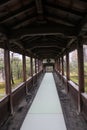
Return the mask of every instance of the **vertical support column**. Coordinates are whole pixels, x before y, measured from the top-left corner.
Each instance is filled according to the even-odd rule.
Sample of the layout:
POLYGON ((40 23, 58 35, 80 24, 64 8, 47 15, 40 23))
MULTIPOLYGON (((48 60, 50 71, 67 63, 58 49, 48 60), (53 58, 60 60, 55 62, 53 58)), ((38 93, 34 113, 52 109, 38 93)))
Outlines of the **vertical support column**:
POLYGON ((10 78, 11 80, 10 69, 10 55, 8 50, 6 49, 5 48, 4 55, 4 59, 5 67, 5 71, 6 85, 6 94, 9 95, 10 106, 9 104, 10 108, 10 111, 12 115, 13 113, 13 108, 12 97, 11 86, 11 82, 10 78))
POLYGON ((28 91, 27 89, 26 80, 26 59, 24 54, 23 57, 23 82, 25 82, 26 88, 26 95, 28 91))
POLYGON ((69 62, 69 54, 70 53, 66 52, 66 72, 67 84, 67 94, 69 91, 68 80, 70 79, 70 75, 69 62))
POLYGON ((56 60, 56 65, 57 71, 59 71, 59 67, 58 58, 56 60))
POLYGON ((62 75, 64 75, 64 60, 62 55, 62 75))
POLYGON ((59 74, 60 72, 60 56, 58 60, 58 65, 59 67, 58 66, 59 70, 59 74))
POLYGON ((31 56, 30 58, 30 74, 32 78, 33 76, 33 60, 31 56))
POLYGON ((33 84, 33 60, 31 56, 30 59, 30 69, 31 73, 30 74, 32 78, 32 86, 33 84))
POLYGON ((37 75, 37 59, 35 57, 35 72, 37 75))
POLYGON ((40 67, 39 58, 38 61, 38 73, 40 71, 40 67))
POLYGON ((23 56, 23 80, 25 83, 26 79, 26 59, 24 54, 23 56))
POLYGON ((58 71, 58 59, 55 59, 55 70, 58 71))
POLYGON ((81 37, 78 41, 77 45, 78 57, 78 74, 79 80, 78 78, 79 82, 79 86, 78 99, 78 111, 80 114, 82 105, 81 97, 81 93, 84 92, 84 66, 83 53, 83 49, 82 40, 81 37))
POLYGON ((43 70, 43 64, 41 59, 40 64, 40 71, 43 70))

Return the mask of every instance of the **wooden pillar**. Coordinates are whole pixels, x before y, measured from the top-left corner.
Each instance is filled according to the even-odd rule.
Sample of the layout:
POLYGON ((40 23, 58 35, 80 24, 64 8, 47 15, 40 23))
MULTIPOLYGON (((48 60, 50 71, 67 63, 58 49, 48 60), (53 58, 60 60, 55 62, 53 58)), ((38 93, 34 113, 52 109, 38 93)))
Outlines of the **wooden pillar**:
POLYGON ((58 59, 58 64, 59 68, 58 66, 59 70, 58 68, 60 74, 60 56, 58 59))
POLYGON ((30 74, 32 78, 32 87, 34 83, 33 78, 33 59, 34 58, 30 57, 30 71, 31 73, 30 74))
POLYGON ((78 76, 79 86, 78 99, 78 112, 81 112, 82 103, 81 98, 81 93, 84 92, 84 65, 83 54, 83 50, 82 39, 79 39, 77 45, 77 50, 78 54, 77 52, 78 58, 78 76))
POLYGON ((4 52, 4 56, 5 70, 5 75, 6 81, 5 79, 6 85, 6 94, 9 95, 10 106, 9 104, 10 107, 10 111, 12 115, 13 113, 13 107, 12 98, 11 85, 11 81, 10 68, 10 54, 8 53, 10 53, 6 48, 4 52))
POLYGON ((43 70, 43 64, 41 59, 40 64, 40 70, 43 70))
POLYGON ((37 59, 35 57, 35 72, 37 75, 37 59))
POLYGON ((70 75, 69 62, 69 52, 66 52, 66 73, 67 85, 67 94, 69 91, 68 80, 70 79, 70 75))
POLYGON ((24 54, 23 56, 23 80, 25 83, 26 79, 26 59, 24 54))
POLYGON ((40 71, 40 63, 39 62, 40 62, 38 58, 38 72, 40 71))
POLYGON ((55 59, 55 70, 58 71, 58 59, 55 59))
POLYGON ((33 60, 31 56, 30 59, 30 76, 33 77, 33 60))
POLYGON ((23 82, 25 82, 26 90, 25 91, 27 95, 28 91, 26 83, 26 58, 24 54, 22 60, 23 58, 23 82))
POLYGON ((64 75, 64 60, 62 55, 62 75, 64 75))

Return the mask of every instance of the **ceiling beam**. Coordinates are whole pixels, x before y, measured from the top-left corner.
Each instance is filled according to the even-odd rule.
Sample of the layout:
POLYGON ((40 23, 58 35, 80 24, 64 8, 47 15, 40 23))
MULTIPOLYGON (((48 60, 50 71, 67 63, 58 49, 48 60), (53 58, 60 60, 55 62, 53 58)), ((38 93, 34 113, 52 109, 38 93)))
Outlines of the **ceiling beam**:
POLYGON ((8 3, 9 2, 11 2, 11 0, 1 0, 0 2, 0 6, 8 3))
POLYGON ((35 0, 36 4, 37 12, 38 16, 38 20, 41 21, 45 20, 44 19, 43 12, 43 7, 42 0, 35 0))
MULTIPOLYGON (((54 14, 53 14, 48 11, 48 14, 47 12, 45 16, 46 18, 47 19, 53 21, 57 23, 61 23, 60 22, 66 25, 73 26, 75 26, 76 22, 75 24, 74 19, 73 21, 68 18, 68 19, 64 17, 63 19, 61 16, 54 14)), ((55 12, 56 12, 56 11, 55 10, 55 12)), ((53 13, 54 13, 54 12, 53 11, 53 13)))
POLYGON ((71 39, 70 40, 67 44, 66 48, 63 49, 61 53, 62 54, 74 43, 77 39, 77 37, 71 39))
POLYGON ((35 17, 29 18, 24 21, 20 22, 20 24, 16 25, 13 27, 11 28, 14 29, 20 29, 22 27, 26 27, 28 25, 33 23, 33 21, 34 23, 37 18, 35 15, 35 17))
POLYGON ((74 27, 70 27, 59 24, 59 25, 54 24, 50 25, 46 24, 48 25, 43 26, 45 25, 41 26, 40 25, 36 26, 30 26, 26 28, 18 29, 14 30, 13 35, 11 31, 11 34, 9 36, 9 37, 14 39, 15 38, 19 38, 19 39, 25 35, 29 34, 27 35, 31 36, 35 36, 48 35, 54 35, 69 36, 75 36, 76 35, 76 31, 74 27))
POLYGON ((41 46, 35 46, 29 49, 31 50, 31 51, 35 49, 44 48, 55 48, 62 49, 62 47, 54 45, 49 45, 45 46, 43 45, 41 46))
POLYGON ((49 41, 50 42, 45 41, 47 42, 38 41, 32 42, 30 43, 25 41, 24 47, 27 48, 31 49, 32 48, 37 46, 41 46, 39 47, 44 46, 50 46, 48 47, 52 46, 56 46, 58 49, 58 47, 64 49, 62 48, 66 48, 67 43, 66 45, 62 43, 57 42, 53 42, 49 41))
POLYGON ((78 25, 77 28, 78 35, 81 35, 82 32, 87 32, 87 27, 85 30, 85 26, 87 23, 87 16, 86 14, 84 18, 83 16, 83 18, 78 25))
POLYGON ((49 2, 45 2, 45 5, 53 8, 63 10, 61 11, 69 12, 70 13, 81 17, 84 16, 84 12, 79 11, 74 9, 71 9, 71 5, 69 8, 69 6, 67 7, 62 4, 60 5, 61 4, 57 4, 54 2, 55 3, 50 2, 49 4, 49 2))
POLYGON ((46 49, 42 50, 41 49, 37 51, 32 52, 35 53, 38 55, 41 54, 47 54, 51 53, 54 54, 58 54, 59 52, 59 50, 46 49))
POLYGON ((0 23, 1 23, 7 20, 12 18, 15 17, 21 13, 25 12, 25 11, 27 11, 27 10, 32 10, 32 8, 34 8, 34 2, 32 2, 31 4, 30 3, 22 7, 20 9, 16 10, 8 14, 8 15, 3 16, 0 18, 0 23), (33 7, 31 8, 31 7, 33 7), (30 8, 30 9, 29 9, 30 8))
POLYGON ((26 42, 27 40, 28 43, 35 42, 36 44, 36 40, 40 39, 40 36, 36 36, 38 37, 31 37, 33 38, 28 37, 23 40, 24 39, 20 39, 26 42))
POLYGON ((58 20, 58 18, 53 16, 53 17, 49 15, 50 16, 46 16, 46 19, 52 22, 57 23, 68 26, 74 27, 75 25, 71 23, 66 21, 59 18, 58 20))
POLYGON ((66 40, 62 38, 63 39, 59 38, 55 38, 55 36, 48 36, 48 40, 52 42, 57 42, 59 45, 60 43, 60 47, 62 43, 65 47, 67 42, 66 40))

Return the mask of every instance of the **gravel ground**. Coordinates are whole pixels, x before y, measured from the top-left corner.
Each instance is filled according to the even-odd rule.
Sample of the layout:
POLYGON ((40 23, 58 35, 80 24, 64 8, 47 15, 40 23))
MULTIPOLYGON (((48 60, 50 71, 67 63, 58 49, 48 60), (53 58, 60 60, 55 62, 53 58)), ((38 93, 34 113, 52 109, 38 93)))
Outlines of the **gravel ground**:
POLYGON ((57 89, 59 96, 62 108, 63 111, 66 124, 67 130, 87 130, 87 122, 81 114, 78 115, 76 108, 76 107, 73 101, 70 97, 70 95, 66 94, 65 90, 64 89, 65 86, 63 85, 57 75, 54 73, 54 78, 56 82, 57 89))

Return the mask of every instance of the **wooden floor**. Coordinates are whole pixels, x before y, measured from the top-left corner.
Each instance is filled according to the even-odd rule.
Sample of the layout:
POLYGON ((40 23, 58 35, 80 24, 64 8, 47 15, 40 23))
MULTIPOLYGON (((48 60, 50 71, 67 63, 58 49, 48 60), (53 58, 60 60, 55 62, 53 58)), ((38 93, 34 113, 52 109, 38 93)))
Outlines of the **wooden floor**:
POLYGON ((42 82, 35 98, 32 104, 30 109, 29 110, 23 123, 20 130, 66 130, 66 127, 63 115, 62 109, 60 103, 59 97, 57 93, 55 84, 54 79, 52 73, 46 73, 42 82))

